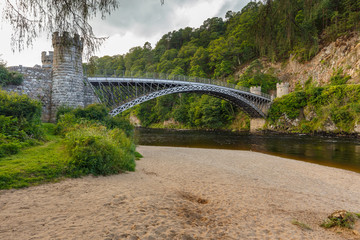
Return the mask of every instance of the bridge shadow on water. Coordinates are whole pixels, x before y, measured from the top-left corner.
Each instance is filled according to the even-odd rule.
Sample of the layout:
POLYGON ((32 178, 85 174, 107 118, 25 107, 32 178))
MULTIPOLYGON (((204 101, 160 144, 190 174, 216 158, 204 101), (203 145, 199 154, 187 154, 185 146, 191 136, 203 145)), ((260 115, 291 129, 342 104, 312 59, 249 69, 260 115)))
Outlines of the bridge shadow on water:
POLYGON ((326 137, 316 136, 292 135, 281 135, 271 134, 255 135, 245 132, 241 133, 237 133, 222 131, 187 131, 137 128, 135 133, 136 142, 141 145, 184 147, 201 148, 224 149, 252 151, 284 157, 323 165, 345 169, 360 173, 360 139, 326 137))

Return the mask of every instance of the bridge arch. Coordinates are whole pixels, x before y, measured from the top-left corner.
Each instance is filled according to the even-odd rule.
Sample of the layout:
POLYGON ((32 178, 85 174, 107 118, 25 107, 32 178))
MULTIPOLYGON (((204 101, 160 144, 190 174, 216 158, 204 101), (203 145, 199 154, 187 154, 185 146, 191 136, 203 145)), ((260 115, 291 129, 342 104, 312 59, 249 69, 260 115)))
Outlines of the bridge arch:
POLYGON ((265 117, 264 111, 263 113, 261 109, 260 110, 257 106, 247 99, 230 91, 225 90, 219 91, 219 89, 215 87, 209 87, 205 90, 203 87, 195 86, 180 86, 172 88, 165 89, 147 94, 125 103, 113 109, 110 113, 110 115, 115 116, 122 112, 127 110, 135 106, 150 100, 163 96, 171 94, 180 93, 198 93, 210 95, 230 102, 240 108, 247 113, 250 117, 257 118, 265 117))
POLYGON ((209 80, 205 82, 195 82, 174 80, 158 79, 134 78, 128 78, 124 77, 116 78, 103 78, 89 78, 87 79, 100 101, 112 109, 114 109, 109 113, 114 116, 132 107, 147 101, 158 97, 176 93, 198 93, 210 95, 230 102, 244 111, 253 119, 265 118, 271 103, 270 97, 265 94, 258 95, 242 89, 221 86, 214 84, 209 80))

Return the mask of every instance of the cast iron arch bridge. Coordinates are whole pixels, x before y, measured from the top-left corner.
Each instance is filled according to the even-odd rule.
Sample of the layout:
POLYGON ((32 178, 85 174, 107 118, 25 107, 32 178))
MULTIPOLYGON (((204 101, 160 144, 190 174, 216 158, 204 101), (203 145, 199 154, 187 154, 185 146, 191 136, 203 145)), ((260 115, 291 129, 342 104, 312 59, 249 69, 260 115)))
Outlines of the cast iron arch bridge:
POLYGON ((246 88, 214 80, 201 78, 180 76, 166 76, 159 74, 148 74, 136 77, 87 77, 87 80, 93 89, 99 101, 105 104, 113 110, 109 114, 114 116, 134 106, 155 98, 169 94, 182 93, 197 93, 210 95, 230 102, 243 110, 252 118, 265 118, 272 101, 269 95, 262 93, 258 94, 252 93, 246 88))

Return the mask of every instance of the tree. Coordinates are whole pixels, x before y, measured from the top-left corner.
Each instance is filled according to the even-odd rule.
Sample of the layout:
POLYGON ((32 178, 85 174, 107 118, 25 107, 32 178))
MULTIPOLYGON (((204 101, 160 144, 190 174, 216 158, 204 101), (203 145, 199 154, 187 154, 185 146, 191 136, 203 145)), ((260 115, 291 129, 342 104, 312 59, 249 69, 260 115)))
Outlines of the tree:
MULTIPOLYGON (((89 20, 99 14, 102 19, 119 7, 118 0, 15 0, 4 0, 3 16, 4 20, 8 22, 13 27, 12 40, 12 49, 21 50, 31 45, 40 34, 44 32, 49 36, 54 32, 68 32, 72 34, 78 33, 83 38, 88 56, 98 49, 101 44, 106 38, 102 37, 96 37, 90 24, 89 20)), ((164 0, 159 1, 163 4, 164 0)))

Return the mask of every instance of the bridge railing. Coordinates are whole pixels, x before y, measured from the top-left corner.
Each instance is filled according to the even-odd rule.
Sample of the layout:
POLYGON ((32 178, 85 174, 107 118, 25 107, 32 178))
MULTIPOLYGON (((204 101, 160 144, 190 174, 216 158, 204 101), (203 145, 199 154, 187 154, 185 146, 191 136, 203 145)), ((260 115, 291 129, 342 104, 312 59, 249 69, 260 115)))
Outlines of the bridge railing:
MULTIPOLYGON (((100 75, 88 75, 88 77, 92 77, 113 78, 130 78, 137 79, 141 78, 146 79, 153 79, 170 80, 177 81, 194 82, 198 83, 211 84, 230 88, 237 89, 243 91, 250 92, 249 88, 237 85, 223 81, 205 78, 188 76, 171 74, 161 73, 148 73, 140 72, 122 71, 118 71, 104 71, 104 73, 100 75)), ((270 95, 265 93, 261 93, 261 96, 271 99, 270 95)))

